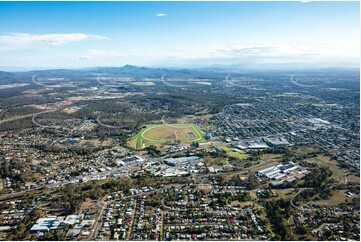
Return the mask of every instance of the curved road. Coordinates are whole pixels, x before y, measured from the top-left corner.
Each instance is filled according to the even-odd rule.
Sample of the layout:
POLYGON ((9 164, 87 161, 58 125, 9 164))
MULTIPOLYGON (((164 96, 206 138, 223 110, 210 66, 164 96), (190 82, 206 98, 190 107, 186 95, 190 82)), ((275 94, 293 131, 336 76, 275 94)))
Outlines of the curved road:
POLYGON ((312 88, 313 87, 318 87, 322 85, 306 85, 297 83, 293 78, 295 74, 292 74, 290 77, 291 82, 296 85, 299 86, 304 87, 308 87, 312 88))
POLYGON ((101 114, 96 118, 96 122, 97 121, 99 125, 106 127, 106 128, 119 129, 126 128, 123 126, 117 126, 109 125, 105 124, 100 121, 100 117, 103 115, 101 114))
POLYGON ((165 81, 164 78, 164 76, 167 74, 163 74, 161 78, 161 81, 165 84, 169 86, 182 88, 187 87, 191 86, 189 85, 179 85, 171 84, 165 81))

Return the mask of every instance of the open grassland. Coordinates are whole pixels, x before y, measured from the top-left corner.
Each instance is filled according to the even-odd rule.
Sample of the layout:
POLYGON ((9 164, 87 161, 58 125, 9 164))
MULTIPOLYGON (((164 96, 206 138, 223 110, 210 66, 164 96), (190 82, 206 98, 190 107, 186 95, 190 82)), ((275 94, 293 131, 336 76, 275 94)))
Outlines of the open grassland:
POLYGON ((316 103, 311 105, 314 105, 312 106, 321 107, 325 107, 336 106, 338 105, 333 103, 331 104, 322 104, 316 103))
POLYGON ((302 154, 307 154, 312 153, 316 151, 314 148, 315 147, 309 146, 305 146, 301 147, 298 147, 295 151, 295 153, 299 155, 302 154))
POLYGON ((167 142, 174 142, 179 141, 183 143, 190 143, 194 141, 200 142, 204 140, 204 134, 196 125, 192 124, 155 124, 153 125, 148 125, 142 130, 134 137, 130 141, 131 146, 137 149, 141 149, 145 146, 152 144, 156 145, 163 144, 167 142))
POLYGON ((138 86, 155 86, 156 84, 154 82, 150 81, 146 81, 142 82, 131 82, 131 84, 138 86))
POLYGON ((250 172, 252 172, 252 173, 262 169, 266 168, 280 164, 280 162, 278 161, 274 161, 270 162, 267 162, 258 164, 249 168, 250 172))
POLYGON ((68 114, 72 114, 78 111, 76 108, 72 107, 69 107, 62 110, 62 111, 68 114))
POLYGON ((345 181, 345 178, 346 172, 342 169, 339 168, 336 160, 332 159, 329 157, 322 155, 318 155, 317 157, 311 158, 306 160, 306 161, 311 163, 315 163, 322 166, 327 166, 332 172, 332 178, 334 178, 337 182, 342 183, 346 182, 345 181))
POLYGON ((351 175, 347 176, 347 179, 348 183, 356 184, 360 184, 360 177, 354 175, 351 175))
POLYGON ((290 189, 275 189, 272 191, 276 193, 278 198, 282 198, 285 199, 285 198, 289 198, 295 194, 294 190, 290 189))
POLYGON ((352 200, 352 198, 348 198, 346 195, 347 190, 337 190, 333 191, 333 195, 330 198, 323 200, 316 201, 316 204, 324 206, 337 206, 341 204, 351 202, 352 200))
POLYGON ((212 83, 208 82, 193 82, 191 83, 202 85, 212 85, 212 83))
POLYGON ((230 165, 227 158, 220 157, 214 158, 207 157, 203 159, 205 160, 203 161, 206 161, 208 166, 218 165, 222 166, 226 165, 230 165))
POLYGON ((278 159, 276 160, 280 160, 282 159, 282 155, 280 154, 262 154, 260 159, 263 160, 274 160, 278 159))
POLYGON ((240 159, 244 159, 248 157, 248 155, 239 151, 237 151, 233 148, 232 148, 225 146, 219 146, 219 148, 225 151, 228 156, 230 156, 240 159))
POLYGON ((84 145, 101 146, 108 146, 112 144, 112 141, 109 139, 103 140, 97 139, 94 139, 90 140, 81 140, 80 139, 79 144, 84 145))

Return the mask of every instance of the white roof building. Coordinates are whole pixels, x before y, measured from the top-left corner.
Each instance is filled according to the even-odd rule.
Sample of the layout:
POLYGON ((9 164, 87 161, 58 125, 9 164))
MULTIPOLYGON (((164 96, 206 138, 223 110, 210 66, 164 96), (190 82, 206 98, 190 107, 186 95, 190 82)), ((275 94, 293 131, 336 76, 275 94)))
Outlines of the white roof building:
POLYGON ((47 217, 38 219, 35 225, 34 224, 30 230, 30 232, 47 232, 51 230, 55 230, 60 226, 61 226, 64 221, 64 217, 50 216, 47 217))
POLYGON ((80 223, 83 216, 81 215, 68 215, 64 221, 65 224, 69 224, 72 225, 78 223, 80 223))

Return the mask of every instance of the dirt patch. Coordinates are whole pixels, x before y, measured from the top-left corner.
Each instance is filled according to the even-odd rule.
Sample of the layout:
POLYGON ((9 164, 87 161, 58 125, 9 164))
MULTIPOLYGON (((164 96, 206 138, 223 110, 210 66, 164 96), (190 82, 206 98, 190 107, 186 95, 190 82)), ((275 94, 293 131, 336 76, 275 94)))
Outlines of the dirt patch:
POLYGON ((94 139, 92 140, 83 140, 79 141, 79 144, 84 145, 101 146, 108 146, 112 144, 112 141, 110 140, 103 140, 103 141, 99 139, 94 139))

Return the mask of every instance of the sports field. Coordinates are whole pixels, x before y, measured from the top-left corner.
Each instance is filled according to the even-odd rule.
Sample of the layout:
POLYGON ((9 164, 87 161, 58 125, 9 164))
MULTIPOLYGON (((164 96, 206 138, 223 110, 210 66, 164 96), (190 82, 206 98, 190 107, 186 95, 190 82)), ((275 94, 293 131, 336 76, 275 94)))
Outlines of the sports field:
POLYGON ((147 145, 154 144, 162 144, 168 142, 174 142, 178 140, 184 143, 190 143, 194 141, 198 141, 199 142, 204 140, 204 134, 196 125, 192 124, 155 124, 153 125, 148 125, 142 130, 134 137, 130 141, 132 146, 138 149, 140 149, 147 145))

